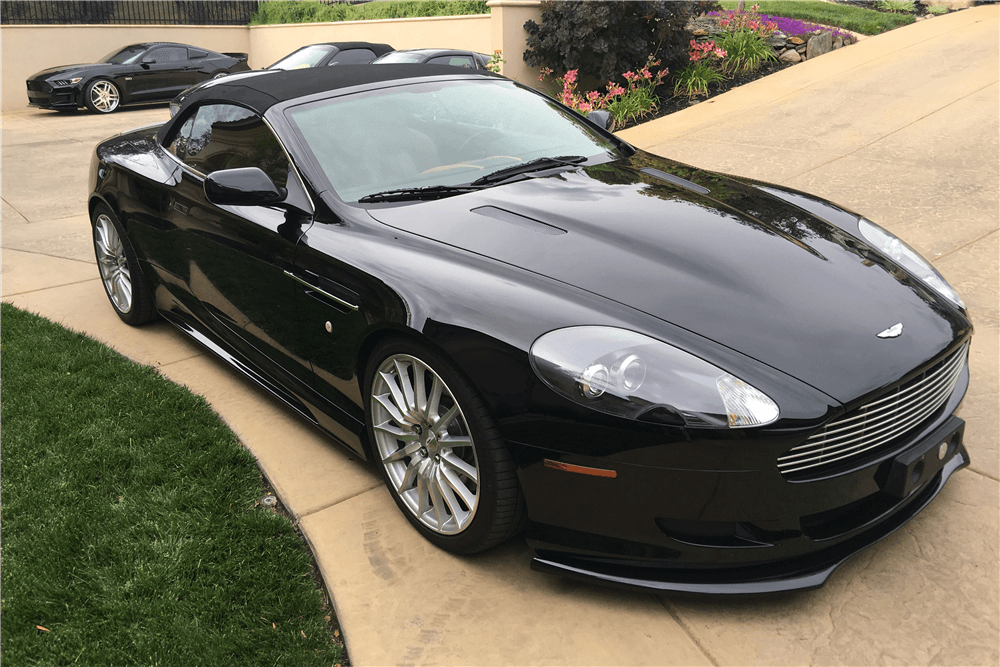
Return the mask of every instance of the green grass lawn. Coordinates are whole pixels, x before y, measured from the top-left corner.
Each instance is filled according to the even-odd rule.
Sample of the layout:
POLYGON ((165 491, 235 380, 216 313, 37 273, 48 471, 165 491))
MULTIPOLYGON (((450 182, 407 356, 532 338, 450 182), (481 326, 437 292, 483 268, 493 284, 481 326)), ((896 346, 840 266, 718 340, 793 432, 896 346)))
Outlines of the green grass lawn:
POLYGON ((332 638, 326 622, 323 595, 312 576, 310 554, 287 519, 258 504, 263 492, 262 478, 251 455, 201 398, 164 379, 153 369, 130 362, 107 347, 3 303, 0 312, 0 358, 2 362, 2 575, 3 638, 0 659, 5 665, 297 665, 333 665, 342 659, 343 647, 332 638))
MULTIPOLYGON (((764 0, 759 3, 759 13, 772 16, 779 16, 813 22, 824 25, 842 28, 866 35, 878 34, 914 22, 914 17, 909 14, 892 14, 856 7, 812 0, 764 0)), ((736 10, 737 1, 727 0, 720 3, 725 10, 736 10)), ((755 3, 748 0, 747 5, 748 9, 755 3)))

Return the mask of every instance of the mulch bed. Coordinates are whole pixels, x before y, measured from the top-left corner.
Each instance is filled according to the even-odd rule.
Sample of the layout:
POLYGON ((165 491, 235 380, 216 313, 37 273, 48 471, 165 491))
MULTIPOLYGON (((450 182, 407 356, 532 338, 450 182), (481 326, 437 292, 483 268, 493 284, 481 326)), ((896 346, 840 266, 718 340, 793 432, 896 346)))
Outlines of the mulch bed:
MULTIPOLYGON (((793 66, 795 64, 776 61, 767 61, 754 73, 730 75, 723 81, 709 85, 709 97, 698 97, 691 99, 683 94, 671 97, 661 98, 657 109, 642 117, 615 129, 615 131, 629 128, 676 112, 698 104, 737 87, 793 66)), ((669 89, 669 82, 664 84, 664 89, 669 89)))

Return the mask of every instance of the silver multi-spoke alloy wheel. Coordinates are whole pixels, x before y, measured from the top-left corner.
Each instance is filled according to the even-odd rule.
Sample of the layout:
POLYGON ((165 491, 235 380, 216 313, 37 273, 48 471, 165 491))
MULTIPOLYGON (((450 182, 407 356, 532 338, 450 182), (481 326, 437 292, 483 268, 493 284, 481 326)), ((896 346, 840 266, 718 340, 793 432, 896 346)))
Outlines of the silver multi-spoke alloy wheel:
POLYGON ((470 429, 461 408, 442 378, 422 360, 408 354, 395 354, 385 359, 375 375, 371 391, 371 412, 377 455, 385 468, 391 487, 417 520, 432 531, 442 535, 455 535, 466 529, 474 518, 479 502, 480 469, 470 429))
POLYGON ((115 85, 109 81, 103 80, 99 80, 92 85, 89 92, 90 101, 94 108, 103 113, 109 113, 113 111, 118 107, 120 99, 119 91, 115 85))
POLYGON ((94 225, 94 243, 101 276, 108 295, 116 309, 123 313, 128 313, 132 306, 132 280, 123 242, 109 216, 102 213, 97 218, 94 225))

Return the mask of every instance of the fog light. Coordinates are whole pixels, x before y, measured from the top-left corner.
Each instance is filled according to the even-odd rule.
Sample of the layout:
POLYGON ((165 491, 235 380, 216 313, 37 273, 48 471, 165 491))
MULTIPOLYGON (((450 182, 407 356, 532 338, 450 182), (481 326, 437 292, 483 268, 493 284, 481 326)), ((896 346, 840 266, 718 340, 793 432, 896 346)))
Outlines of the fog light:
POLYGON ((948 450, 948 442, 942 442, 938 448, 938 457, 940 460, 944 460, 947 454, 948 450))

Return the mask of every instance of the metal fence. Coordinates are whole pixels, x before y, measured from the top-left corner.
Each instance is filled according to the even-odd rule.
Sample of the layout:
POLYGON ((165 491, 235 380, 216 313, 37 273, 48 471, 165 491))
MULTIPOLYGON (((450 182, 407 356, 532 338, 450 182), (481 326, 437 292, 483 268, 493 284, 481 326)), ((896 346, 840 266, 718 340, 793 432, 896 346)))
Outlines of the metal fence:
POLYGON ((0 0, 0 25, 57 25, 90 24, 147 25, 151 24, 170 25, 247 25, 258 7, 258 0, 216 0, 202 1, 180 0, 0 0))

